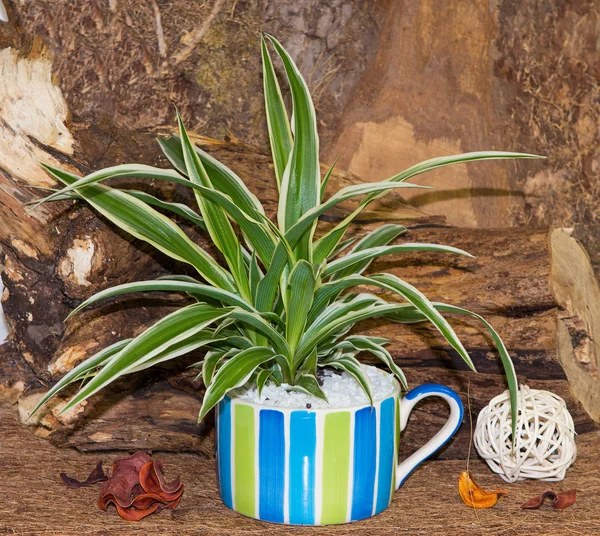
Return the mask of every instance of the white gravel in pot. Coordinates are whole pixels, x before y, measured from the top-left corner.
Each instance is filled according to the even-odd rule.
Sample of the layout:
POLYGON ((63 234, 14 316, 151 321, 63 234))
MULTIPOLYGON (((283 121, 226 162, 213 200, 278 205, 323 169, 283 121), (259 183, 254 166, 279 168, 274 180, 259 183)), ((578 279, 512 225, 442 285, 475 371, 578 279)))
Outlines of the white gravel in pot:
MULTIPOLYGON (((321 388, 327 397, 328 402, 311 395, 291 390, 288 384, 277 386, 270 382, 265 385, 259 398, 257 387, 253 385, 238 389, 235 393, 236 397, 252 403, 289 408, 308 408, 312 409, 323 408, 338 408, 368 404, 369 400, 359 384, 350 374, 329 369, 325 369, 320 372, 321 388)), ((392 375, 373 366, 361 365, 370 382, 374 400, 381 400, 391 395, 395 387, 392 375)))

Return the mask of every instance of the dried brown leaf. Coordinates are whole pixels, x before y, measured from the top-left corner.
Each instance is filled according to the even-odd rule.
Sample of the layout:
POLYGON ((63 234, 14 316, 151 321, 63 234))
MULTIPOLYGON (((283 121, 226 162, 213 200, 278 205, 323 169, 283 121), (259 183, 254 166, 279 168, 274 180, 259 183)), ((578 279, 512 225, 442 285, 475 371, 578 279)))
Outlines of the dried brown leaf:
POLYGON ((539 509, 547 499, 549 499, 554 509, 562 510, 574 504, 576 500, 576 489, 572 489, 567 491, 557 494, 549 490, 545 491, 538 496, 532 498, 522 505, 521 506, 522 509, 539 509))
POLYGON ((139 520, 153 513, 157 513, 164 509, 174 509, 180 501, 184 488, 179 476, 172 482, 166 482, 162 473, 163 463, 159 460, 155 462, 145 453, 140 451, 128 457, 116 460, 113 465, 112 473, 109 477, 103 473, 100 461, 88 479, 82 483, 61 473, 64 483, 70 487, 82 487, 97 482, 102 482, 98 504, 101 509, 106 511, 110 503, 115 506, 119 515, 126 520, 134 521, 139 520))
POLYGON ((525 503, 521 505, 521 509, 539 509, 544 503, 547 497, 553 502, 556 500, 556 494, 551 491, 545 491, 538 496, 532 498, 525 503))
POLYGON ((83 487, 87 487, 97 483, 106 481, 108 478, 104 472, 102 466, 102 462, 100 459, 94 469, 90 474, 85 481, 80 481, 74 478, 70 477, 64 473, 60 473, 60 476, 66 486, 70 488, 75 489, 83 487))
POLYGON ((556 498, 556 500, 553 505, 554 508, 560 510, 564 509, 572 505, 576 502, 576 489, 572 489, 567 491, 559 493, 556 498))

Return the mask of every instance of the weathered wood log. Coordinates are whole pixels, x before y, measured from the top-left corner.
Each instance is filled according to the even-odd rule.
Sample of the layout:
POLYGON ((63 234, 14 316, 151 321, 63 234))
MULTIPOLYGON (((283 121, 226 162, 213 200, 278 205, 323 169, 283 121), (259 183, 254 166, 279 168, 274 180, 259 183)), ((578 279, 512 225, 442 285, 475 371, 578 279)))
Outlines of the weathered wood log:
MULTIPOLYGON (((69 115, 68 106, 52 80, 49 56, 41 45, 24 54, 7 48, 0 53, 1 84, 0 129, 0 240, 6 256, 4 305, 12 330, 12 337, 1 353, 4 391, 14 400, 22 392, 19 403, 24 417, 39 395, 35 388, 53 381, 86 356, 117 339, 134 335, 168 310, 176 296, 160 296, 153 300, 120 300, 111 305, 87 311, 64 326, 64 317, 85 297, 101 289, 122 282, 156 277, 181 268, 142 244, 127 237, 81 204, 64 202, 48 205, 27 215, 25 203, 41 196, 36 187, 54 185, 37 165, 44 161, 82 173, 117 163, 132 161, 165 166, 153 138, 166 130, 132 131, 100 116, 92 123, 69 115), (48 97, 39 103, 33 96, 42 94, 48 97)), ((384 219, 404 222, 409 227, 408 240, 434 241, 462 247, 478 256, 475 260, 435 255, 393 257, 377 263, 372 269, 388 269, 421 287, 432 298, 467 307, 486 314, 507 342, 522 381, 551 389, 566 397, 581 430, 590 429, 599 418, 597 366, 598 314, 598 290, 583 249, 562 230, 528 229, 472 230, 447 227, 443 218, 427 216, 392 195, 363 213, 361 223, 351 231, 360 234, 384 219)), ((202 389, 182 370, 171 366, 133 380, 128 377, 69 415, 57 418, 61 398, 50 413, 34 422, 38 433, 59 444, 92 451, 99 448, 124 449, 210 450, 209 428, 194 424, 202 389), (148 427, 132 426, 135 421, 148 423, 148 427)), ((440 381, 470 393, 474 412, 506 387, 492 346, 473 321, 460 319, 458 329, 482 374, 471 375, 430 327, 386 327, 375 321, 363 329, 392 338, 392 354, 405 369, 412 386, 425 381, 440 381)), ((197 137, 195 141, 235 170, 273 213, 276 195, 268 153, 237 143, 224 143, 197 137)), ((421 443, 440 424, 444 408, 431 402, 420 409, 421 426, 408 431, 402 443, 408 450, 421 443)), ((151 190, 172 199, 191 202, 189 192, 152 183, 151 190)), ((447 449, 444 456, 463 456, 470 437, 466 428, 447 449)), ((331 180, 330 191, 357 180, 351 175, 337 172, 331 180)), ((327 215, 327 221, 337 221, 355 205, 348 202, 327 215)), ((204 236, 186 228, 193 238, 214 253, 204 236)))
MULTIPOLYGON (((584 392, 571 391, 563 363, 576 355, 597 363, 593 346, 589 343, 596 321, 579 303, 574 310, 573 301, 582 284, 591 293, 595 288, 590 274, 577 276, 560 266, 582 253, 581 247, 562 230, 526 229, 474 230, 446 226, 441 219, 430 218, 397 202, 377 206, 365 214, 362 222, 351 230, 360 235, 379 223, 385 213, 410 227, 404 240, 446 243, 475 253, 476 259, 433 254, 393 256, 374 263, 372 271, 389 270, 420 287, 433 299, 467 307, 485 315, 505 339, 521 381, 533 387, 549 388, 566 398, 581 432, 594 428, 590 414, 597 418, 594 390, 589 388, 594 375, 585 374, 584 392), (567 307, 571 307, 572 324, 581 328, 572 338, 563 336, 567 307), (556 295, 554 279, 565 279, 560 297, 556 295)), ((88 401, 85 407, 60 420, 53 415, 37 420, 38 432, 58 444, 88 450, 124 448, 211 451, 210 426, 197 426, 195 420, 202 387, 175 366, 154 373, 152 379, 162 378, 161 382, 149 387, 149 378, 119 381, 113 389, 88 401)), ((8 258, 6 310, 14 325, 14 341, 34 358, 29 360, 39 378, 50 380, 69 370, 75 363, 110 342, 136 333, 151 321, 168 311, 172 297, 164 296, 150 301, 122 299, 110 305, 90 310, 70 322, 51 355, 40 352, 26 322, 20 322, 14 312, 19 306, 30 312, 38 301, 41 315, 46 297, 29 299, 41 283, 24 285, 22 281, 42 268, 8 258)), ((61 241, 54 256, 37 259, 40 264, 54 263, 59 268, 49 271, 61 287, 67 311, 83 297, 117 282, 165 274, 174 267, 115 232, 83 207, 67 205, 55 218, 69 217, 71 222, 68 238, 61 241), (75 245, 87 237, 94 246, 85 273, 59 269, 75 245), (120 254, 118 268, 112 268, 108 259, 120 254), (111 269, 115 272, 111 278, 104 275, 111 269)), ((489 339, 473 319, 456 319, 457 329, 481 374, 472 374, 438 334, 428 326, 392 326, 377 320, 363 325, 359 330, 391 338, 391 351, 414 386, 427 380, 445 383, 470 396, 473 414, 505 387, 501 366, 489 339)), ((276 192, 263 179, 272 175, 268 155, 246 146, 197 140, 240 174, 273 213, 276 192)), ((403 441, 406 450, 413 449, 434 433, 446 414, 443 405, 433 402, 423 404, 414 417, 421 425, 408 430, 403 441)), ((143 161, 161 163, 151 151, 152 134, 130 134, 138 147, 148 147, 146 154, 137 150, 143 161)), ((461 457, 469 441, 467 427, 445 451, 444 457, 461 457)), ((24 416, 40 395, 35 393, 21 398, 20 405, 24 416)), ((332 181, 332 190, 357 179, 337 174, 332 181)), ((136 157, 122 154, 117 158, 110 156, 99 165, 136 157)), ((344 208, 329 216, 331 223, 341 219, 344 208)), ((75 136, 90 136, 89 130, 80 127, 75 136)), ((206 237, 194 236, 207 248, 206 237)), ((51 320, 53 326, 63 320, 57 316, 51 320)), ((53 413, 64 403, 59 399, 53 413)), ((170 192, 184 197, 184 192, 170 192)))
POLYGON ((376 55, 357 76, 358 81, 324 152, 326 159, 340 156, 340 166, 368 180, 383 180, 418 160, 446 154, 489 148, 530 152, 548 156, 548 161, 478 164, 451 171, 434 171, 427 180, 436 188, 429 192, 409 192, 409 201, 426 212, 446 215, 450 223, 458 226, 491 227, 526 225, 574 227, 574 236, 583 242, 598 276, 600 265, 600 228, 598 224, 597 164, 600 106, 594 96, 598 92, 597 47, 600 29, 597 23, 597 4, 592 0, 561 2, 555 0, 475 2, 458 6, 446 2, 410 1, 376 3, 379 9, 376 55))
MULTIPOLYGON (((12 330, 10 342, 2 346, 2 390, 12 401, 21 393, 52 381, 69 370, 86 356, 116 340, 134 335, 167 311, 177 297, 163 296, 150 301, 128 300, 127 305, 86 312, 67 324, 63 323, 65 317, 81 299, 103 288, 127 281, 153 278, 181 268, 143 244, 132 240, 81 204, 66 202, 48 204, 28 214, 27 203, 40 197, 39 187, 55 186, 38 165, 43 162, 66 167, 79 173, 122 162, 137 161, 155 165, 166 165, 154 141, 158 131, 140 132, 117 129, 111 121, 101 118, 94 124, 68 117, 67 107, 59 89, 52 83, 49 57, 42 47, 23 57, 8 48, 0 56, 3 83, 0 137, 6 141, 0 148, 0 240, 5 256, 3 306, 12 330), (33 98, 38 93, 49 97, 37 105, 33 98), (16 126, 8 125, 14 115, 20 118, 16 126)), ((109 448, 153 447, 147 443, 138 443, 136 428, 123 429, 123 415, 143 414, 144 408, 155 404, 166 408, 162 413, 173 414, 169 407, 178 406, 181 395, 168 387, 164 395, 148 394, 149 403, 141 404, 130 398, 121 399, 118 411, 103 413, 111 397, 101 397, 86 405, 85 409, 57 419, 54 413, 33 422, 42 436, 57 430, 53 440, 65 444, 99 444, 109 448), (107 430, 115 430, 111 440, 84 425, 101 416, 107 430)), ((274 214, 276 198, 269 156, 266 152, 237 144, 197 138, 198 142, 218 158, 235 169, 261 199, 270 215, 274 214)), ((195 424, 196 404, 190 404, 189 422, 178 437, 178 419, 169 424, 154 417, 151 410, 144 418, 157 423, 154 448, 160 443, 166 449, 188 449, 197 444, 188 435, 203 430, 195 424), (162 424, 172 428, 179 439, 161 431, 162 424)), ((397 200, 378 209, 386 212, 393 206, 395 217, 422 219, 425 215, 397 200)), ((190 192, 161 184, 150 187, 167 198, 191 202, 190 192)), ((126 380, 111 392, 112 397, 121 390, 130 393, 144 386, 144 380, 126 380)), ((336 189, 355 181, 350 175, 337 171, 331 179, 331 187, 336 189)), ((205 237, 185 228, 208 251, 216 253, 205 237)), ((20 400, 23 415, 39 394, 20 400)), ((355 202, 332 212, 333 217, 353 208, 355 202)), ((367 213, 373 218, 384 216, 376 210, 367 213)), ((181 388, 182 382, 169 376, 171 382, 181 388)), ((137 394, 137 401, 147 396, 137 394)))

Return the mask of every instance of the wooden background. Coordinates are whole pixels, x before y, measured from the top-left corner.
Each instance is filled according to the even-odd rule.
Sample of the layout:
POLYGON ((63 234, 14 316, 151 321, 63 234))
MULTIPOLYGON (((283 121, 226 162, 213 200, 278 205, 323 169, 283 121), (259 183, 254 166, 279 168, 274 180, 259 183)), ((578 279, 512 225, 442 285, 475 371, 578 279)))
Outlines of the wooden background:
MULTIPOLYGON (((62 202, 25 217, 24 203, 40 195, 33 187, 53 185, 37 165, 42 160, 84 172, 129 160, 162 165, 154 136, 172 130, 176 105, 197 134, 222 140, 197 139, 241 175, 273 207, 263 108, 258 31, 273 32, 297 60, 315 98, 324 164, 341 157, 333 185, 380 180, 420 160, 434 156, 481 149, 518 150, 548 155, 545 161, 482 163, 432 173, 418 180, 437 186, 434 191, 409 197, 412 208, 398 201, 374 207, 356 233, 385 216, 409 223, 413 239, 435 238, 459 246, 466 244, 480 257, 476 265, 450 263, 435 256, 413 267, 394 261, 393 266, 435 296, 490 314, 516 360, 521 379, 566 396, 582 433, 594 430, 600 414, 598 379, 600 315, 592 267, 600 268, 598 91, 600 24, 595 2, 551 0, 438 2, 433 0, 378 1, 340 0, 286 1, 93 0, 8 2, 9 23, 0 23, 0 240, 5 256, 3 304, 14 334, 0 352, 2 396, 18 403, 23 419, 41 390, 98 346, 135 332, 170 307, 166 296, 155 310, 142 301, 92 312, 65 327, 62 319, 81 299, 110 284, 168 273, 175 267, 137 243, 127 239, 87 209, 62 202), (550 235, 550 228, 567 229, 550 235)), ((210 428, 195 425, 199 391, 180 370, 165 369, 152 376, 129 381, 59 422, 52 413, 34 424, 37 435, 49 436, 55 444, 88 450, 142 448, 211 452, 210 428)), ((466 322, 462 332, 484 373, 474 377, 457 367, 453 354, 428 331, 395 331, 395 356, 407 359, 412 385, 435 378, 472 394, 474 412, 504 388, 490 342, 466 322)), ((411 449, 443 422, 445 409, 434 404, 420 410, 425 426, 405 443, 411 449)), ((462 434, 442 455, 461 459, 470 438, 465 426, 462 434)))
POLYGON ((573 227, 591 255, 595 266, 599 266, 599 141, 600 15, 595 0, 512 0, 445 2, 430 0, 394 0, 370 2, 357 0, 269 1, 60 0, 7 1, 10 17, 21 29, 15 32, 10 25, 0 25, 0 46, 19 49, 35 35, 53 52, 52 72, 74 118, 86 120, 110 117, 119 128, 144 129, 173 124, 175 104, 200 133, 220 139, 230 136, 252 144, 266 145, 257 44, 259 28, 274 33, 296 58, 311 87, 319 116, 324 162, 329 163, 339 154, 341 167, 369 180, 381 179, 407 165, 431 155, 492 148, 530 151, 548 156, 546 163, 482 164, 430 175, 428 179, 440 189, 412 200, 427 212, 444 213, 452 224, 487 227, 540 224, 573 227))

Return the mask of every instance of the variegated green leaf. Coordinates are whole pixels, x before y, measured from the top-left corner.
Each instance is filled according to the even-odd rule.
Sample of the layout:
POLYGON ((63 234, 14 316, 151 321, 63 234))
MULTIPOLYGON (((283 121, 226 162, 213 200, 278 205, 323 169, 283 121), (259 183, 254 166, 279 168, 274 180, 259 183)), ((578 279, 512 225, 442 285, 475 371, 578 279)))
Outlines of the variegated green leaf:
POLYGON ((236 294, 211 286, 196 282, 162 279, 157 280, 128 283, 106 289, 97 293, 83 302, 68 315, 67 320, 84 308, 98 302, 115 296, 137 292, 184 292, 192 296, 199 297, 209 297, 220 301, 229 306, 236 306, 251 311, 255 311, 255 309, 236 294))
POLYGON ((303 333, 307 316, 312 304, 313 296, 317 281, 311 264, 304 260, 299 260, 292 270, 288 279, 288 306, 286 318, 286 338, 292 353, 294 352, 299 340, 303 333))
MULTIPOLYGON (((413 305, 427 317, 441 333, 448 342, 461 356, 474 371, 474 366, 468 354, 452 328, 448 323, 437 311, 426 297, 414 287, 394 276, 387 274, 381 274, 363 279, 370 280, 375 285, 397 293, 413 305)), ((301 340, 296 352, 299 358, 306 356, 315 346, 332 334, 336 333, 365 319, 385 316, 393 313, 402 305, 389 304, 385 305, 376 303, 358 310, 354 310, 327 323, 321 323, 318 319, 309 327, 301 340)))
MULTIPOLYGON (((422 173, 445 166, 480 160, 490 160, 524 158, 545 158, 537 155, 522 153, 490 151, 486 152, 475 152, 436 158, 422 162, 386 180, 392 182, 402 182, 422 173)), ((388 193, 384 192, 374 192, 365 197, 351 214, 320 238, 313 248, 315 262, 319 263, 328 257, 339 241, 343 238, 344 234, 351 223, 372 201, 388 193)))
POLYGON ((203 362, 202 369, 202 377, 205 386, 209 386, 213 378, 213 376, 218 364, 224 356, 226 352, 224 351, 215 350, 207 353, 203 362))
POLYGON ((126 339, 113 344, 105 348, 99 352, 88 358, 75 367, 59 380, 40 400, 30 415, 30 417, 36 412, 53 397, 69 385, 80 380, 89 374, 105 364, 123 349, 132 339, 126 339))
POLYGON ((69 192, 73 192, 83 186, 92 184, 116 177, 123 178, 149 178, 173 181, 185 180, 176 171, 172 170, 158 168, 141 164, 125 164, 116 166, 108 167, 81 178, 50 166, 42 164, 45 169, 50 171, 53 177, 68 185, 67 187, 52 194, 37 203, 31 210, 33 210, 44 202, 51 201, 69 192), (60 174, 55 173, 58 171, 62 174, 68 175, 76 180, 64 181, 60 174))
POLYGON ((337 348, 344 349, 349 345, 360 352, 368 352, 380 359, 398 379, 404 389, 408 389, 406 378, 401 369, 396 365, 392 356, 382 344, 374 341, 371 338, 363 336, 350 336, 336 346, 337 348))
MULTIPOLYGON (((516 430, 518 381, 512 360, 501 338, 491 325, 483 317, 478 314, 463 308, 439 302, 432 302, 432 304, 437 310, 462 315, 469 315, 481 321, 490 334, 500 355, 507 380, 510 394, 511 404, 512 429, 514 438, 516 430)), ((424 314, 414 308, 407 308, 401 311, 398 311, 392 316, 394 320, 406 321, 413 322, 426 319, 424 314)))
POLYGON ((302 393, 314 396, 323 400, 327 402, 327 397, 320 387, 318 382, 314 375, 310 374, 305 374, 298 377, 295 382, 294 385, 290 386, 289 390, 302 392, 302 393))
MULTIPOLYGON (((357 196, 367 195, 372 192, 378 192, 383 190, 407 187, 408 188, 423 188, 407 183, 395 183, 385 182, 350 186, 342 189, 326 201, 308 212, 287 232, 285 236, 290 246, 295 247, 302 236, 311 230, 314 222, 329 209, 342 202, 357 196)), ((270 267, 259 285, 257 296, 256 308, 262 311, 271 310, 280 282, 279 280, 288 262, 288 254, 283 244, 279 243, 276 248, 270 267)), ((318 261, 314 259, 314 264, 320 264, 326 257, 318 261)))
POLYGON ((270 382, 271 380, 278 388, 283 382, 283 378, 282 369, 277 365, 276 365, 272 367, 273 373, 270 378, 270 382))
POLYGON ((423 313, 441 333, 447 341, 459 354, 471 369, 476 371, 472 361, 462 343, 448 322, 437 310, 426 297, 416 288, 392 274, 376 274, 368 278, 381 284, 382 287, 397 293, 423 313))
POLYGON ((359 273, 368 267, 371 260, 381 256, 405 252, 419 251, 426 252, 437 252, 452 253, 472 257, 472 255, 458 248, 436 244, 418 243, 405 243, 397 245, 375 247, 357 251, 349 254, 328 264, 322 273, 322 277, 326 278, 333 275, 337 275, 341 276, 359 273))
POLYGON ((272 377, 274 373, 274 369, 263 369, 259 371, 256 380, 256 384, 259 397, 260 398, 263 389, 267 381, 272 377))
MULTIPOLYGON (((172 258, 191 264, 208 281, 216 286, 234 292, 235 286, 230 274, 216 263, 216 261, 201 248, 190 240, 181 229, 165 216, 150 207, 145 203, 123 192, 100 185, 90 185, 77 189, 78 193, 92 206, 116 225, 133 236, 149 243, 172 258)), ((49 166, 44 166, 51 175, 65 184, 69 187, 78 182, 79 178, 71 174, 49 166)))
MULTIPOLYGON (((195 145, 194 149, 201 161, 206 171, 210 178, 213 187, 224 194, 232 200, 234 204, 247 214, 252 215, 256 212, 265 213, 262 205, 255 195, 250 191, 239 177, 233 171, 223 164, 195 145)), ((158 138, 158 142, 163 152, 168 159, 179 172, 184 174, 188 173, 186 167, 181 145, 181 139, 174 135, 167 139, 158 138)))
POLYGON ((408 231, 405 226, 397 224, 384 224, 368 233, 359 240, 350 252, 355 252, 374 247, 384 246, 387 245, 394 240, 408 231))
POLYGON ((525 153, 498 151, 481 151, 477 152, 472 152, 433 158, 419 163, 391 177, 386 180, 398 182, 407 180, 417 175, 442 167, 469 162, 487 160, 522 159, 542 159, 546 157, 538 155, 525 153))
POLYGON ((298 371, 300 375, 309 374, 316 375, 318 362, 318 353, 316 347, 306 358, 302 363, 298 371))
POLYGON ((303 337, 310 337, 312 333, 353 311, 360 310, 369 306, 376 304, 382 305, 386 303, 383 299, 375 295, 364 293, 354 296, 350 296, 345 300, 338 300, 319 312, 315 319, 311 321, 304 333, 303 337))
POLYGON ((264 37, 261 34, 261 46, 266 117, 270 143, 278 189, 280 189, 284 173, 293 144, 293 139, 287 113, 277 78, 264 37))
MULTIPOLYGON (((349 253, 355 253, 370 248, 383 246, 387 245, 398 237, 406 232, 406 228, 402 225, 394 224, 385 224, 370 232, 359 240, 349 253)), ((362 273, 368 266, 371 261, 366 261, 361 265, 354 266, 352 270, 342 270, 335 275, 334 279, 339 279, 344 277, 353 273, 362 273)), ((340 246, 349 241, 345 240, 338 243, 335 250, 329 255, 328 260, 332 257, 335 252, 339 250, 340 246)))
POLYGON ((185 282, 193 284, 199 283, 199 281, 191 276, 180 274, 168 274, 170 275, 161 276, 156 279, 158 281, 176 281, 185 282))
POLYGON ((249 281, 250 289, 252 297, 252 303, 254 304, 256 300, 256 296, 258 287, 260 281, 264 275, 258 264, 256 256, 254 252, 253 253, 249 265, 249 281))
POLYGON ((317 316, 320 315, 330 302, 335 299, 344 291, 357 286, 373 284, 369 279, 360 275, 351 275, 339 280, 331 281, 321 285, 315 294, 312 307, 308 319, 308 325, 312 324, 317 316))
POLYGON ((133 369, 142 365, 175 344, 186 339, 203 330, 218 319, 225 317, 230 313, 232 309, 211 307, 205 304, 194 304, 174 312, 157 322, 134 339, 117 354, 116 358, 109 363, 74 396, 61 411, 64 412, 91 396, 104 387, 133 369))
MULTIPOLYGON (((280 197, 278 212, 278 218, 280 229, 285 233, 308 211, 318 205, 320 192, 320 178, 319 145, 315 112, 308 88, 297 67, 289 55, 276 39, 269 35, 265 37, 272 43, 277 53, 282 60, 291 90, 293 107, 293 123, 294 143, 281 180, 280 197)), ((310 236, 308 235, 299 240, 297 247, 299 258, 310 259, 311 253, 310 236)))
MULTIPOLYGON (((196 190, 194 192, 207 229, 214 243, 224 257, 240 293, 247 301, 251 301, 247 269, 244 263, 240 244, 226 214, 220 206, 207 199, 196 190)), ((190 140, 180 115, 177 114, 183 154, 188 176, 193 183, 209 189, 214 188, 190 140)))
POLYGON ((201 421, 206 415, 228 392, 245 384, 250 378, 258 366, 274 358, 276 353, 269 347, 256 347, 241 352, 222 365, 214 376, 211 382, 207 387, 204 397, 198 420, 201 421))
POLYGON ((329 261, 334 259, 351 245, 357 241, 357 237, 351 237, 339 242, 335 249, 329 255, 326 260, 329 261))
MULTIPOLYGON (((200 215, 184 204, 173 202, 167 202, 157 198, 145 192, 135 190, 116 188, 112 188, 121 191, 134 197, 142 201, 148 205, 159 208, 179 216, 193 223, 205 231, 206 227, 200 215)), ((67 200, 71 199, 76 200, 84 200, 76 191, 70 191, 63 194, 62 189, 58 189, 39 187, 41 190, 56 192, 57 194, 51 201, 67 200)), ((24 204, 27 205, 36 205, 39 201, 33 201, 24 204)))
POLYGON ((367 396, 371 405, 373 404, 373 396, 370 381, 364 372, 359 362, 354 357, 347 355, 343 355, 326 361, 326 365, 345 371, 355 378, 367 396))
POLYGON ((200 227, 201 229, 206 230, 206 226, 200 215, 186 205, 181 203, 167 202, 161 200, 145 192, 134 190, 121 190, 126 193, 144 202, 148 205, 156 207, 178 215, 200 227))
MULTIPOLYGON (((265 264, 269 266, 275 247, 274 238, 262 220, 262 213, 251 206, 248 212, 241 210, 233 199, 217 190, 193 183, 188 179, 173 171, 169 173, 152 173, 151 170, 168 171, 148 166, 140 166, 135 175, 141 178, 150 178, 172 182, 186 186, 199 193, 207 199, 223 208, 239 226, 265 264)), ((53 177, 68 185, 67 187, 42 200, 38 204, 55 199, 60 195, 89 186, 94 185, 105 180, 122 176, 121 166, 110 167, 111 172, 92 174, 82 178, 76 176, 49 166, 42 165, 53 177)), ((123 194, 120 190, 109 189, 123 194)), ((128 169, 134 167, 129 164, 128 169)))
POLYGON ((155 366, 159 364, 187 354, 198 349, 206 346, 219 344, 224 340, 220 338, 214 338, 210 330, 204 330, 189 337, 170 346, 165 350, 152 358, 133 368, 126 373, 129 374, 139 372, 155 366))
POLYGON ((280 333, 272 326, 259 314, 250 312, 237 308, 229 312, 229 317, 233 320, 237 320, 243 323, 251 326, 267 337, 273 347, 279 353, 283 355, 287 358, 291 358, 291 351, 284 336, 280 333))
POLYGON ((323 178, 321 182, 320 191, 320 196, 319 198, 321 202, 322 202, 329 180, 337 163, 339 159, 338 155, 330 167, 323 178))

